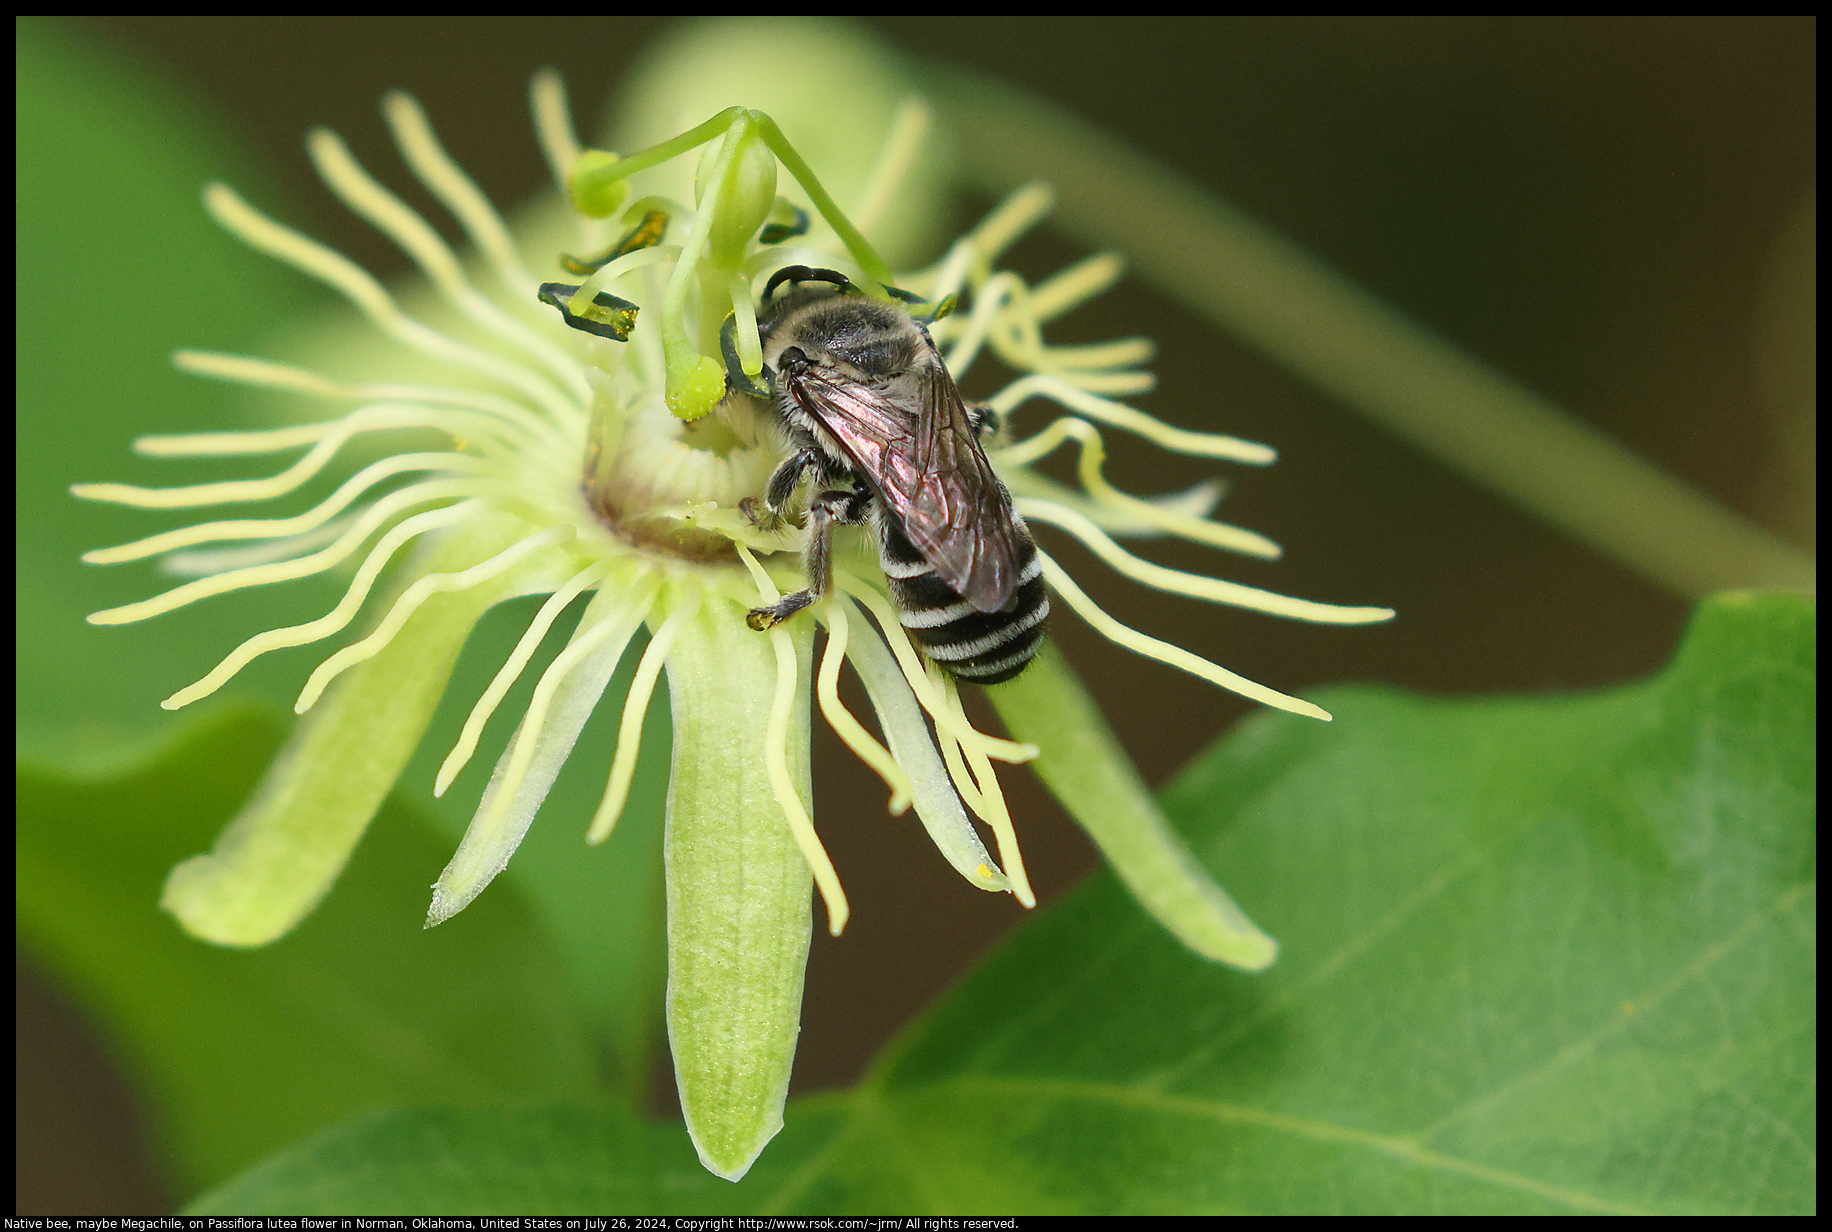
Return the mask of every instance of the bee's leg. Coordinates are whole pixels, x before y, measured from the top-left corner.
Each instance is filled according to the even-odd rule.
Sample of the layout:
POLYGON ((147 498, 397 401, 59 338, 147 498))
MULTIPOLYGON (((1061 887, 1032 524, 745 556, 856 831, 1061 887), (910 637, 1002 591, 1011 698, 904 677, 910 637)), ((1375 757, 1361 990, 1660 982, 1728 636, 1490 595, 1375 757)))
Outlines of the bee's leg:
POLYGON ((983 439, 995 437, 1001 428, 1001 422, 998 414, 990 405, 969 405, 964 408, 970 425, 976 434, 983 439))
POLYGON ((822 460, 821 454, 815 448, 805 448, 791 455, 780 464, 767 483, 763 507, 759 509, 757 500, 750 497, 743 498, 739 506, 741 513, 753 524, 767 531, 780 530, 786 522, 783 510, 791 500, 804 472, 822 460))
POLYGON ((857 524, 865 520, 869 494, 859 489, 849 491, 831 490, 822 492, 809 503, 807 529, 808 539, 804 554, 804 569, 808 584, 806 589, 787 595, 771 606, 754 609, 747 614, 747 624, 755 630, 767 630, 828 595, 831 590, 831 539, 833 526, 857 524))

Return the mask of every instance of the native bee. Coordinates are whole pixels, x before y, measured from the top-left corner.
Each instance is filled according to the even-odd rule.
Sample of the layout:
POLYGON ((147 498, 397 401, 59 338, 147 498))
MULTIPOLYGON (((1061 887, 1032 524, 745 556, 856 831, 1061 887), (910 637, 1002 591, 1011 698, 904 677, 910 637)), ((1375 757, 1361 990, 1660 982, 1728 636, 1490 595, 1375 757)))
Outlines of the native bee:
POLYGON ((1049 606, 1035 544, 981 447, 980 437, 995 427, 990 409, 966 407, 925 326, 900 305, 867 298, 835 271, 790 267, 774 273, 765 288, 759 328, 767 374, 774 380, 772 406, 789 440, 789 454, 768 480, 761 513, 749 498, 742 509, 757 525, 777 525, 804 480, 811 480, 804 565, 808 587, 749 613, 746 622, 757 631, 771 628, 830 592, 833 526, 871 525, 900 622, 938 665, 959 679, 988 685, 1012 678, 1028 664, 1040 643, 1049 606), (772 303, 772 294, 785 281, 792 288, 772 303))

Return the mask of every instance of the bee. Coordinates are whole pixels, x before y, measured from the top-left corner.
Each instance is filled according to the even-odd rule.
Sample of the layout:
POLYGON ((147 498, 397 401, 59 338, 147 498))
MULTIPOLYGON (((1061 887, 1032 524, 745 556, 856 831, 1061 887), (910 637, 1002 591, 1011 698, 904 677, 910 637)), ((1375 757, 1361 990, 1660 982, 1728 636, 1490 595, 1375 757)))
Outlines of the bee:
POLYGON ((997 427, 990 409, 966 407, 926 328, 901 305, 866 298, 838 272, 789 266, 773 275, 765 287, 759 330, 775 413, 789 440, 790 452, 767 482, 762 511, 747 497, 742 510, 757 525, 777 527, 804 479, 812 482, 806 509, 805 589, 747 614, 752 629, 769 629, 830 593, 832 533, 835 526, 870 525, 901 623, 938 666, 960 679, 984 685, 1009 680, 1027 665, 1038 649, 1049 607, 1035 544, 979 441, 997 427), (772 303, 772 293, 785 281, 796 285, 772 303))

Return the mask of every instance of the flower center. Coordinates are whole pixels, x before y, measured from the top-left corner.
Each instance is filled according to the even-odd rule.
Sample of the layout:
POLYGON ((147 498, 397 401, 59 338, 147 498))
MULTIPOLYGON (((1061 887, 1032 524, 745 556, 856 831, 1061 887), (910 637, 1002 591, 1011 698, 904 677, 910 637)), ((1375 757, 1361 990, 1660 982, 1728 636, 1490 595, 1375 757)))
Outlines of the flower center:
POLYGON ((612 424, 621 429, 619 440, 593 440, 587 447, 582 488, 590 509, 608 530, 633 546, 695 562, 737 563, 730 533, 698 524, 705 514, 717 509, 734 518, 738 501, 761 492, 782 451, 779 433, 750 399, 734 395, 717 412, 687 423, 674 416, 659 398, 650 398, 621 414, 594 414, 594 424, 612 424))

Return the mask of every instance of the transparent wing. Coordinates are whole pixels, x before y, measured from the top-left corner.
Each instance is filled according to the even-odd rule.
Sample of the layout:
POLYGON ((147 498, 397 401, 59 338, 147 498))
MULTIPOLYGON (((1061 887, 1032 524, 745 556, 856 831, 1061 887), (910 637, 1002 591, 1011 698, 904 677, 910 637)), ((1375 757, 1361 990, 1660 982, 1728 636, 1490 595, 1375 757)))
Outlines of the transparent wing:
POLYGON ((911 407, 857 382, 828 380, 814 367, 789 380, 790 394, 829 431, 856 469, 903 524, 906 535, 942 579, 981 612, 1002 609, 1016 592, 1020 567, 1013 509, 978 441, 952 379, 939 361, 930 364, 918 404, 911 407))
POLYGON ((1007 494, 986 457, 951 376, 938 360, 929 367, 928 394, 912 457, 916 472, 928 478, 914 514, 906 518, 906 532, 942 577, 981 612, 1002 609, 1017 590, 1020 568, 1014 513, 1007 494))

